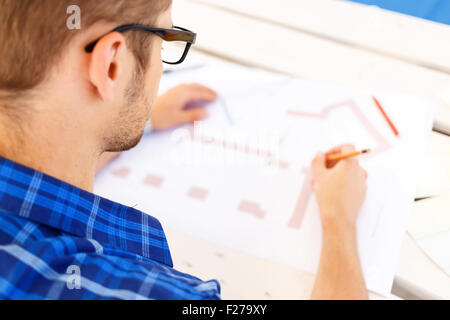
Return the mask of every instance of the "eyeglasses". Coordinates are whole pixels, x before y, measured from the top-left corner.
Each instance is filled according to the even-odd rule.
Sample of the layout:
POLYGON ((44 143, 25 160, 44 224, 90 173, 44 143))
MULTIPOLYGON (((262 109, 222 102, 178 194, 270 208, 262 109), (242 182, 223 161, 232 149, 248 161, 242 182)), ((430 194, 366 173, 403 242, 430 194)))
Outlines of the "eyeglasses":
MULTIPOLYGON (((131 24, 118 27, 110 32, 124 32, 130 30, 140 30, 152 33, 158 36, 164 40, 162 50, 162 59, 164 63, 171 64, 173 65, 182 63, 185 59, 190 49, 191 45, 195 43, 196 38, 196 34, 193 32, 183 28, 174 26, 173 29, 156 28, 142 25, 131 24)), ((91 53, 100 39, 97 40, 89 44, 85 47, 85 51, 91 53)))

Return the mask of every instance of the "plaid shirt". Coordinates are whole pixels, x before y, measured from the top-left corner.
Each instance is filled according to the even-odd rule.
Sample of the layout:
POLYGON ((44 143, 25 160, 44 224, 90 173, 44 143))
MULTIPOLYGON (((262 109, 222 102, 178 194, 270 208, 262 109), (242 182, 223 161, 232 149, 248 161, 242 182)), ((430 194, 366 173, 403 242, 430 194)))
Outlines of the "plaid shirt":
POLYGON ((0 157, 0 298, 5 299, 220 299, 220 284, 214 280, 204 282, 194 277, 174 270, 168 244, 163 230, 158 220, 139 211, 97 196, 39 172, 0 157))

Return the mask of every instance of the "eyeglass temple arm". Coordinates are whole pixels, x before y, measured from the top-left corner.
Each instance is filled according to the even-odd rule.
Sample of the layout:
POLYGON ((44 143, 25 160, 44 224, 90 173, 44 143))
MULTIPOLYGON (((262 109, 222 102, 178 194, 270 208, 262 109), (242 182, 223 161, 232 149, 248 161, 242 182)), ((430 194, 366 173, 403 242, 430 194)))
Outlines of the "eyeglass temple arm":
MULTIPOLYGON (((114 29, 112 32, 123 32, 134 29, 135 30, 141 30, 154 33, 159 36, 166 41, 185 41, 190 44, 194 44, 196 40, 196 34, 189 30, 181 27, 174 26, 174 29, 169 29, 155 28, 139 25, 125 25, 114 29)), ((93 42, 89 44, 85 47, 85 51, 91 53, 96 45, 100 39, 98 39, 93 42)))

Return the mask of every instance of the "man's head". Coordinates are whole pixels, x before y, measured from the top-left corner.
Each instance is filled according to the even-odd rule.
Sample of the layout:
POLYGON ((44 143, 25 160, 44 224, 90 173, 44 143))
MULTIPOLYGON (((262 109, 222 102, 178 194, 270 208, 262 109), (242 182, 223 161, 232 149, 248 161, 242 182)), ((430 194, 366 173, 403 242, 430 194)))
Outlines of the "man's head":
POLYGON ((172 28, 170 12, 171 0, 112 0, 0 0, 0 119, 3 128, 7 122, 12 130, 31 135, 37 130, 46 131, 45 125, 52 126, 54 134, 60 130, 61 137, 67 137, 67 143, 77 140, 73 136, 76 132, 79 139, 87 139, 98 152, 126 150, 136 145, 140 138, 158 90, 158 86, 162 70, 161 51, 162 39, 150 33, 138 31, 129 31, 124 33, 110 32, 113 28, 126 24, 140 24, 166 28, 172 28), (80 8, 81 30, 70 30, 67 25, 68 14, 66 9, 75 4, 80 8), (85 45, 99 38, 92 52, 86 52, 85 45))

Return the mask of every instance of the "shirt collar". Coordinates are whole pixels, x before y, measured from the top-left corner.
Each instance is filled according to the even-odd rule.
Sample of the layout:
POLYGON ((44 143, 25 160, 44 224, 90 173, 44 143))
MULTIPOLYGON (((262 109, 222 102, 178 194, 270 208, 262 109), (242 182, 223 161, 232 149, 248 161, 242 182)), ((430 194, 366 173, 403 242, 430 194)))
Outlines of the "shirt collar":
POLYGON ((157 219, 140 211, 109 200, 80 189, 74 186, 52 177, 4 158, 0 157, 0 209, 21 217, 62 231, 72 235, 98 241, 102 246, 129 252, 148 258, 172 267, 173 265, 166 237, 161 225, 157 219))

